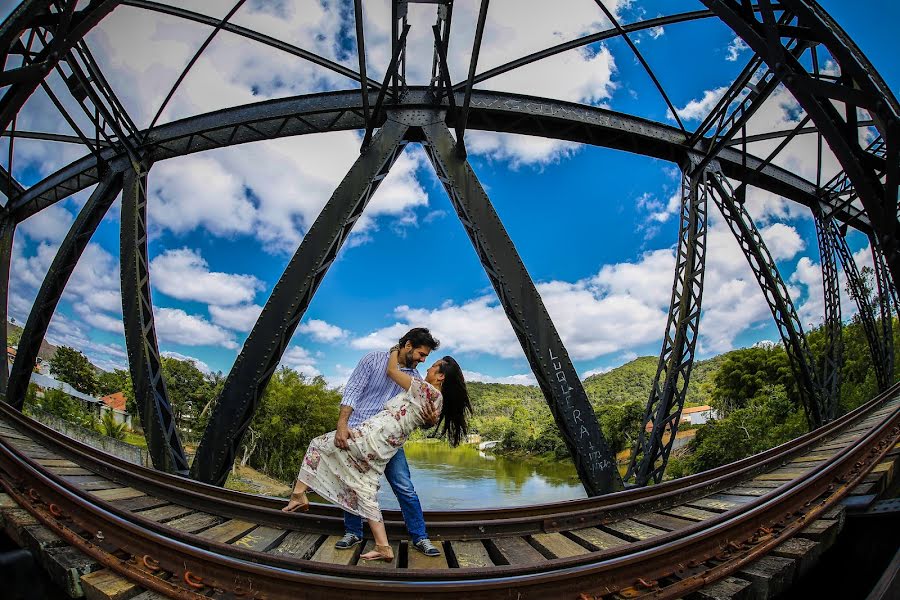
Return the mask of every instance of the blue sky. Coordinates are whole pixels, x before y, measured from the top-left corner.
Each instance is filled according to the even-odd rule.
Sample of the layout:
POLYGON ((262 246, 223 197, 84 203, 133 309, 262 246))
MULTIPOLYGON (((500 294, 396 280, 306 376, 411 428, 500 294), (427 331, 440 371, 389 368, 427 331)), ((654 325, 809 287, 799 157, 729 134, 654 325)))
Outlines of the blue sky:
MULTIPOLYGON (((537 138, 473 132, 467 135, 471 161, 536 283, 581 376, 614 368, 636 356, 659 353, 671 287, 680 176, 675 165, 637 155, 537 138)), ((343 132, 253 144, 161 162, 150 171, 151 278, 161 351, 227 373, 260 309, 309 225, 358 154, 359 133, 343 132)), ((473 379, 528 383, 534 379, 465 233, 420 149, 411 144, 387 179, 320 288, 286 354, 284 364, 341 385, 360 356, 370 349, 384 348, 410 326, 428 325, 473 379)), ((131 115, 146 127, 179 72, 210 30, 121 6, 87 37, 90 47, 131 115)), ((236 104, 352 86, 346 79, 290 57, 222 33, 209 47, 164 111, 160 123, 236 104)), ((559 56, 487 82, 481 87, 589 103, 674 125, 660 96, 623 41, 613 40, 559 56)), ((721 22, 706 20, 647 31, 633 37, 691 131, 751 55, 721 22)), ((49 331, 50 341, 76 346, 103 368, 125 367, 118 274, 118 201, 95 235, 71 281, 49 331)), ((722 220, 712 217, 699 356, 778 338, 763 297, 722 220)), ((478 71, 550 45, 609 26, 594 2, 536 3, 523 12, 521 2, 492 1, 478 71)), ((805 325, 822 319, 818 250, 808 209, 754 189, 747 203, 771 247, 805 325)), ((274 3, 248 2, 233 20, 357 68, 345 6, 299 0, 274 3)), ((23 322, 52 256, 90 189, 25 221, 17 232, 11 278, 10 315, 23 322)), ((848 3, 833 0, 820 2, 851 35, 897 95, 900 76, 891 26, 900 19, 900 8, 893 2, 848 3)), ((78 147, 21 140, 15 144, 14 173, 27 186, 81 155, 78 147)), ((380 79, 388 59, 389 4, 365 2, 369 76, 380 79)), ((424 83, 430 67, 433 6, 411 5, 411 82, 424 83)), ((476 2, 456 3, 449 66, 456 81, 466 70, 477 8, 476 2)), ((17 124, 22 129, 72 133, 40 91, 27 104, 17 124)), ((779 90, 753 122, 758 131, 788 127, 802 116, 787 91, 779 90)), ((619 2, 606 4, 625 23, 666 13, 702 8, 700 2, 619 2)), ((813 139, 797 139, 777 162, 807 177, 814 172, 813 139)), ((199 1, 179 4, 217 17, 226 14, 232 2, 199 1)), ((865 238, 850 235, 861 265, 869 262, 865 238)))

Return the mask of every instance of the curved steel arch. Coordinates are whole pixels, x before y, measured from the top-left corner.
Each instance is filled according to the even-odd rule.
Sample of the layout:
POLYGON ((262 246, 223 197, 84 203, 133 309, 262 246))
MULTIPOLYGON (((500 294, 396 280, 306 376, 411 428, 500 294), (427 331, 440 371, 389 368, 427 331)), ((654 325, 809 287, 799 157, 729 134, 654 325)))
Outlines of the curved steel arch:
MULTIPOLYGON (((687 136, 677 128, 605 109, 561 101, 499 92, 473 92, 467 128, 554 138, 627 151, 680 164, 691 154, 703 154, 688 145, 687 136)), ((147 133, 140 149, 154 162, 198 152, 240 144, 304 134, 363 129, 365 124, 359 91, 345 91, 314 94, 270 101, 211 112, 160 126, 147 133)), ((847 222, 866 233, 871 230, 871 223, 864 212, 851 205, 843 205, 818 196, 816 185, 789 171, 734 148, 723 148, 718 155, 720 167, 726 176, 785 197, 810 207, 821 207, 842 222, 847 222)), ((96 156, 88 155, 50 175, 10 201, 9 208, 17 222, 74 193, 98 182, 96 156)), ((393 109, 435 108, 429 101, 428 88, 412 88, 393 109)), ((112 148, 103 148, 99 155, 114 168, 125 168, 127 158, 112 148)), ((457 94, 457 103, 463 100, 462 94, 457 94)))
MULTIPOLYGON (((466 81, 452 86, 445 68, 440 86, 466 91, 461 118, 452 110, 446 125, 455 125, 460 141, 466 128, 544 136, 635 152, 701 169, 715 160, 722 172, 712 179, 714 194, 760 281, 785 342, 813 426, 828 418, 831 409, 822 405, 816 370, 785 287, 749 215, 733 197, 726 178, 753 185, 791 199, 871 235, 889 267, 876 274, 883 301, 900 273, 897 209, 898 157, 898 105, 891 92, 845 33, 813 1, 785 0, 776 5, 764 0, 703 0, 709 10, 667 16, 619 27, 554 46, 475 76, 473 66, 466 81), (706 123, 691 135, 667 125, 582 105, 517 95, 476 91, 469 95, 472 84, 554 54, 605 39, 658 25, 719 16, 756 52, 743 77, 732 86, 736 109, 723 102, 712 117, 721 123, 711 137, 706 123), (763 160, 741 150, 758 136, 747 136, 744 126, 779 81, 784 83, 807 112, 808 117, 784 137, 776 151, 763 160), (811 118, 845 170, 822 188, 770 163, 793 136, 807 132, 806 120, 811 118), (867 111, 880 136, 865 149, 859 145, 857 107, 867 111), (828 79, 818 70, 816 48, 823 44, 841 67, 841 77, 828 79), (764 86, 743 95, 765 61, 764 86), (811 74, 800 60, 809 50, 813 66, 811 74), (833 102, 847 105, 842 117, 833 102), (853 199, 860 198, 864 211, 853 206, 853 199)), ((147 1, 133 0, 128 4, 203 22, 281 49, 364 83, 361 91, 324 93, 233 108, 142 131, 115 132, 116 144, 94 147, 94 152, 24 191, 9 175, 3 186, 9 199, 0 224, 0 276, 4 275, 3 300, 8 289, 8 262, 15 224, 74 192, 102 181, 106 169, 129 173, 129 223, 139 225, 126 241, 123 215, 123 257, 128 256, 128 279, 123 268, 123 289, 131 299, 125 309, 128 348, 135 384, 156 399, 151 411, 167 407, 149 305, 149 282, 141 226, 146 202, 143 179, 131 171, 138 155, 151 162, 214 148, 299 134, 384 126, 384 113, 376 109, 380 122, 373 122, 366 107, 377 83, 324 58, 266 36, 214 19, 147 1)), ((21 67, 9 67, 4 59, 0 86, 8 86, 0 99, 0 130, 4 133, 27 98, 64 56, 72 60, 82 55, 88 68, 92 60, 80 38, 119 2, 100 0, 78 6, 74 0, 26 0, 0 27, 0 50, 5 60, 12 52, 23 55, 21 67), (31 43, 35 37, 43 45, 33 53, 31 43), (25 44, 20 37, 27 31, 34 33, 25 44)), ((395 114, 440 110, 432 88, 408 88, 404 74, 390 71, 394 93, 388 109, 395 114)), ((162 452, 159 463, 182 472, 184 464, 171 416, 160 413, 152 421, 154 452, 162 452)), ((699 315, 688 311, 690 324, 660 355, 689 356, 677 369, 686 384, 699 315)), ((90 77, 75 72, 79 82, 67 81, 72 96, 87 95, 98 108, 105 98, 116 99, 98 71, 90 77)), ((252 416, 254 401, 238 401, 238 411, 224 418, 236 437, 252 416)), ((260 392, 280 349, 268 356, 264 369, 242 375, 243 385, 254 382, 260 392)), ((404 70, 406 54, 397 19, 407 20, 395 3, 393 45, 404 70)), ((367 181, 356 184, 357 207, 363 206, 383 174, 380 170, 367 181)), ((336 250, 355 219, 352 215, 338 224, 332 245, 316 245, 336 250)), ((297 321, 289 319, 287 327, 264 327, 258 338, 279 330, 283 341, 297 321)), ((307 280, 323 275, 329 260, 319 255, 319 269, 307 272, 307 280)), ((438 11, 446 9, 444 38, 449 28, 449 0, 438 0, 438 11)), ((115 114, 93 122, 98 130, 117 121, 115 114)), ((293 302, 294 317, 303 310, 281 290, 277 301, 293 302)), ((307 303, 317 284, 311 283, 298 301, 307 303)), ((537 316, 543 331, 553 330, 548 316, 537 316)), ((477 185, 473 175, 461 179, 463 187, 477 185)), ((675 432, 669 408, 663 423, 675 432)), ((567 414, 557 419, 565 435, 567 414)), ((666 452, 654 476, 663 474, 666 452)), ((677 317, 673 299, 669 323, 677 317)), ((454 94, 446 99, 451 105, 460 103, 454 94)), ((585 457, 580 447, 576 463, 585 457)), ((582 471, 586 487, 593 485, 582 471)))

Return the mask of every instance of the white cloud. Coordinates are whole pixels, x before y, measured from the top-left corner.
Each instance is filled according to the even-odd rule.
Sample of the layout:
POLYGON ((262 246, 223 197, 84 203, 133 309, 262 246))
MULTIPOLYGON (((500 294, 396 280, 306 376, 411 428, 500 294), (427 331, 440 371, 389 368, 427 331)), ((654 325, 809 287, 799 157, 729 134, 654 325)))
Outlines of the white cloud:
POLYGON ((247 304, 249 305, 223 306, 210 305, 208 308, 212 321, 218 325, 240 332, 249 332, 256 322, 261 312, 263 307, 257 304, 247 304))
POLYGON ((155 312, 156 331, 160 341, 189 346, 220 346, 230 350, 238 347, 233 339, 232 334, 218 326, 208 322, 202 317, 195 315, 191 315, 180 309, 166 308, 158 308, 155 312))
POLYGON ((315 360, 307 350, 299 346, 290 346, 282 357, 280 365, 288 367, 309 377, 314 377, 322 374, 315 365, 315 360))
POLYGON ((198 301, 214 305, 228 306, 252 301, 257 291, 263 287, 262 281, 251 275, 211 272, 206 261, 196 249, 182 248, 166 251, 152 260, 150 266, 152 280, 154 287, 164 294, 177 299, 198 301))
POLYGON ((55 204, 42 210, 19 224, 17 229, 23 232, 33 241, 45 241, 56 244, 60 244, 76 218, 61 204, 55 204))
POLYGON ((310 335, 313 339, 323 342, 333 342, 344 338, 348 335, 347 331, 339 327, 317 319, 311 319, 300 324, 298 331, 302 333, 310 335))
POLYGON ((478 372, 463 370, 463 376, 467 382, 498 383, 507 384, 530 385, 537 385, 536 377, 531 373, 519 374, 505 376, 494 376, 483 374, 478 372))
POLYGON ((749 48, 741 37, 736 36, 732 41, 727 48, 727 52, 726 61, 733 62, 737 61, 741 53, 749 48))
POLYGON ((728 86, 724 86, 710 90, 706 90, 700 99, 694 99, 690 101, 682 108, 676 108, 677 115, 685 120, 693 120, 700 121, 708 115, 727 90, 728 86))
POLYGON ((760 233, 768 249, 775 260, 788 259, 792 258, 805 248, 805 243, 795 228, 781 223, 775 223, 761 229, 760 233))
POLYGON ((212 371, 208 365, 208 364, 201 360, 194 357, 171 351, 163 351, 159 353, 164 357, 173 358, 182 361, 187 361, 191 362, 202 372, 207 375, 212 373, 212 371))

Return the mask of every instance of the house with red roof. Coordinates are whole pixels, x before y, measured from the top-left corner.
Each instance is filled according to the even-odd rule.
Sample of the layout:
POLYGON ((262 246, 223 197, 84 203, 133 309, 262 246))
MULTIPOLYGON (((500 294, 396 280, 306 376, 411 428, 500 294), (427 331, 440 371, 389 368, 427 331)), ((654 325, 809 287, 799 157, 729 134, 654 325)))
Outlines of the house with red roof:
POLYGON ((103 405, 101 409, 101 417, 103 412, 111 410, 113 413, 115 421, 119 423, 125 423, 128 427, 132 427, 132 420, 126 409, 126 397, 123 392, 119 391, 109 395, 99 398, 103 405))

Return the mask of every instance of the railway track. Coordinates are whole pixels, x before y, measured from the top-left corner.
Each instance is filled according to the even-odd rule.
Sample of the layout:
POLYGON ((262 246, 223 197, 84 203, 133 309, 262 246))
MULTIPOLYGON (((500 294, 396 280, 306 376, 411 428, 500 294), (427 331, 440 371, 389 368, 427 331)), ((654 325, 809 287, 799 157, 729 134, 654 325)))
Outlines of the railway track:
MULTIPOLYGON (((0 484, 7 495, 58 536, 105 567, 154 592, 175 598, 413 598, 422 596, 445 598, 677 598, 746 567, 833 509, 894 449, 900 437, 900 385, 829 425, 770 451, 691 477, 596 498, 518 508, 425 513, 430 535, 443 543, 444 554, 435 560, 409 551, 406 542, 394 542, 396 559, 392 564, 359 562, 361 548, 337 552, 332 543, 342 531, 341 513, 332 506, 314 505, 309 514, 282 514, 283 500, 234 492, 136 466, 69 439, 0 403, 0 484)), ((397 511, 384 511, 391 540, 402 539, 405 533, 397 511)))

